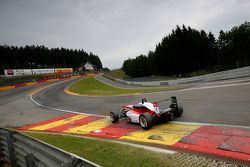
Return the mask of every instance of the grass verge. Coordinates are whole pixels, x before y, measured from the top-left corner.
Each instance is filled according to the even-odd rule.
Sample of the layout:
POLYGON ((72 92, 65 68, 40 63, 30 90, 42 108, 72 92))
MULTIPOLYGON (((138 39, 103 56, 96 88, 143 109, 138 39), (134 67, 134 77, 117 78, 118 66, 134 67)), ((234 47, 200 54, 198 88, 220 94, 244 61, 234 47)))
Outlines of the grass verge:
POLYGON ((89 139, 78 137, 68 136, 57 134, 49 134, 30 132, 23 132, 27 135, 33 137, 57 147, 85 158, 104 167, 130 167, 134 166, 153 167, 166 167, 175 166, 174 162, 171 158, 171 155, 159 153, 154 152, 143 149, 125 145, 96 139, 89 139))
MULTIPOLYGON (((105 72, 105 76, 116 78, 117 78, 129 81, 148 81, 146 80, 153 81, 170 80, 180 79, 183 78, 183 77, 174 75, 170 76, 153 75, 149 76, 141 77, 131 77, 127 75, 126 74, 122 69, 115 69, 117 70, 113 70, 109 72, 105 72)), ((202 73, 197 72, 193 74, 200 75, 198 74, 202 75, 202 73)), ((190 77, 188 74, 186 77, 190 77)), ((185 78, 185 75, 184 77, 185 78)))
POLYGON ((177 90, 187 88, 192 86, 188 85, 178 85, 165 87, 157 88, 145 88, 131 89, 127 89, 117 88, 103 83, 97 80, 93 77, 88 77, 88 78, 81 80, 80 81, 75 83, 68 88, 69 91, 82 95, 99 96, 112 96, 116 95, 135 94, 140 93, 157 92, 164 91, 177 90))
POLYGON ((126 75, 124 71, 120 69, 115 69, 117 70, 113 70, 109 72, 107 72, 108 75, 116 78, 122 78, 120 79, 124 78, 128 78, 130 77, 126 75))

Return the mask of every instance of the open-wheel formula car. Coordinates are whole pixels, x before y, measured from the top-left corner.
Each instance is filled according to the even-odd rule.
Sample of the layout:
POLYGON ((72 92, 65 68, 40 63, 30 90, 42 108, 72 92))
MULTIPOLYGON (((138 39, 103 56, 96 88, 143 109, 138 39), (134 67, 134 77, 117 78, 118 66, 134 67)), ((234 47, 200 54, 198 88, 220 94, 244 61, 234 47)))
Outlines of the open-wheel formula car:
POLYGON ((117 123, 121 118, 125 118, 127 119, 129 123, 134 123, 138 124, 139 123, 142 128, 146 130, 151 128, 153 124, 159 121, 165 122, 173 120, 176 117, 180 117, 183 113, 183 109, 181 105, 177 103, 177 98, 174 96, 171 97, 157 102, 147 102, 146 98, 141 100, 143 101, 139 103, 134 105, 129 105, 123 106, 120 112, 110 112, 110 118, 112 122, 113 123, 117 123), (165 101, 169 101, 167 100, 171 100, 171 104, 170 104, 169 108, 165 109, 166 110, 159 109, 158 103, 165 101))

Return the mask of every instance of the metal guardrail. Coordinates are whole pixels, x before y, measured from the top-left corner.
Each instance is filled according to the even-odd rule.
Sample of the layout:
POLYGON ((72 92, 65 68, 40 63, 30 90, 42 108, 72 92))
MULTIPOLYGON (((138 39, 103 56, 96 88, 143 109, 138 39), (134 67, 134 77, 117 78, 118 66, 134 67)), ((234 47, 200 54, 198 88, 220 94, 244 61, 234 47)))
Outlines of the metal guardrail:
POLYGON ((74 154, 70 153, 40 141, 17 132, 8 130, 6 129, 0 128, 0 155, 4 155, 3 159, 10 163, 12 167, 69 167, 100 167, 100 166, 89 161, 74 154))
POLYGON ((218 72, 204 75, 194 77, 179 79, 174 80, 158 81, 150 81, 138 82, 128 81, 117 78, 112 77, 107 75, 102 75, 105 77, 120 83, 129 85, 140 86, 157 86, 170 85, 183 84, 187 84, 197 82, 205 82, 223 80, 237 78, 245 77, 249 77, 250 75, 250 66, 246 67, 244 67, 236 69, 218 72))

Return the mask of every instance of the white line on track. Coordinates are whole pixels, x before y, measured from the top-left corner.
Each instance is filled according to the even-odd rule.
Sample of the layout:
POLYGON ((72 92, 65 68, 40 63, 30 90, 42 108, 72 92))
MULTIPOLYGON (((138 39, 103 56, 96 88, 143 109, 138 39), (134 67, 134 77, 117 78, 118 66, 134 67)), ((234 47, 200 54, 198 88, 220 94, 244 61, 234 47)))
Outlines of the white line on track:
MULTIPOLYGON (((190 88, 178 90, 166 91, 159 92, 155 92, 143 93, 146 94, 157 94, 169 92, 181 92, 197 90, 210 89, 226 87, 237 86, 245 85, 249 85, 250 83, 245 81, 250 81, 250 79, 243 79, 241 80, 226 81, 218 82, 214 82, 214 83, 212 82, 208 84, 219 84, 223 83, 224 85, 208 86, 199 87, 195 88, 190 88), (245 82, 247 83, 234 83, 235 82, 245 82), (225 84, 227 83, 231 83, 233 84, 225 84)), ((95 77, 93 77, 97 80, 103 83, 111 86, 116 88, 129 89, 135 89, 133 88, 124 88, 115 86, 105 82, 106 81, 99 80, 99 79, 95 77)), ((207 84, 206 82, 205 84, 207 84)))
POLYGON ((159 94, 169 92, 173 93, 171 92, 178 92, 193 91, 197 90, 212 89, 217 88, 228 87, 237 86, 250 85, 250 82, 246 82, 248 83, 243 83, 231 84, 221 85, 213 86, 209 86, 194 88, 190 88, 178 90, 166 91, 159 92, 155 92, 145 93, 146 94, 159 94))
POLYGON ((66 80, 52 84, 48 87, 49 86, 43 87, 41 88, 36 91, 35 89, 34 93, 29 96, 30 100, 38 106, 41 107, 52 110, 64 112, 68 113, 83 114, 92 116, 96 116, 107 117, 105 116, 100 115, 85 113, 79 112, 68 110, 55 108, 43 105, 39 103, 33 99, 33 95, 35 95, 35 94, 40 92, 41 91, 50 87, 53 86, 66 82, 71 81, 69 80, 66 80))
POLYGON ((64 112, 69 113, 82 114, 86 115, 95 116, 108 117, 106 116, 94 114, 92 114, 80 112, 69 110, 62 109, 50 107, 43 105, 39 103, 33 99, 33 95, 31 95, 30 98, 32 102, 33 102, 37 105, 44 108, 52 110, 64 112))
MULTIPOLYGON (((94 79, 96 79, 96 80, 101 82, 112 87, 120 89, 129 89, 127 90, 132 89, 138 89, 149 88, 153 88, 151 87, 139 87, 141 86, 135 87, 137 86, 133 87, 126 87, 128 88, 116 86, 106 82, 99 79, 95 76, 94 75, 94 79)), ((128 86, 130 86, 129 84, 128 86)))
MULTIPOLYGON (((241 128, 245 128, 250 129, 250 127, 249 126, 235 125, 218 124, 208 123, 191 122, 176 121, 172 121, 169 123, 180 124, 196 125, 205 126, 220 126, 224 127, 241 128)), ((82 114, 92 116, 98 116, 106 118, 110 117, 108 116, 94 114, 91 114, 82 112, 72 111, 73 110, 60 109, 46 106, 41 104, 37 102, 33 99, 32 94, 30 97, 31 101, 35 103, 37 105, 44 108, 52 110, 64 112, 69 113, 82 114)))
MULTIPOLYGON (((33 95, 43 90, 43 89, 29 96, 32 102, 33 102, 37 105, 44 108, 52 110, 64 112, 69 113, 82 114, 92 116, 96 116, 105 117, 107 118, 108 116, 93 114, 86 113, 82 112, 79 112, 70 110, 55 108, 46 106, 39 103, 33 99, 33 95)), ((250 129, 250 126, 233 125, 219 124, 207 123, 191 122, 173 121, 171 121, 171 123, 180 124, 201 125, 202 126, 217 126, 228 127, 241 128, 245 128, 250 129)), ((225 87, 238 86, 245 85, 249 85, 250 83, 250 82, 246 83, 230 84, 226 85, 212 86, 196 88, 182 89, 184 90, 167 91, 170 92, 178 92, 187 91, 196 90, 209 89, 225 87)), ((163 92, 153 92, 156 93, 165 93, 163 92)), ((151 93, 146 93, 149 94, 153 94, 151 93)))
MULTIPOLYGON (((213 88, 220 87, 235 86, 235 84, 228 84, 228 83, 243 82, 244 82, 250 81, 250 78, 246 79, 239 79, 235 80, 221 81, 207 82, 203 83, 204 85, 208 84, 206 85, 217 84, 223 84, 225 85, 210 86, 202 87, 198 87, 200 88, 204 88, 202 89, 209 88, 213 88)), ((152 88, 150 87, 142 87, 138 86, 140 87, 127 88, 119 87, 106 82, 99 79, 95 76, 94 77, 95 79, 103 83, 116 88, 127 89, 143 88, 152 88)), ((199 89, 197 88, 190 88, 184 89, 182 90, 190 90, 199 89)), ((154 87, 153 88, 156 88, 159 86, 156 86, 157 87, 154 87)), ((161 87, 165 87, 164 86, 160 86, 159 87, 161 87)), ((240 83, 238 83, 238 84, 242 84, 240 83)), ((237 87, 237 83, 236 83, 236 84, 237 87)), ((247 82, 249 83, 250 83, 250 82, 247 82)))
POLYGON ((210 89, 216 88, 229 87, 236 86, 249 85, 250 83, 250 82, 246 82, 248 83, 242 83, 228 84, 224 85, 210 86, 201 87, 195 88, 190 88, 181 90, 177 90, 180 91, 195 90, 210 89))
POLYGON ((112 87, 119 88, 126 89, 128 88, 118 87, 109 83, 103 81, 99 79, 95 76, 94 75, 94 79, 96 79, 96 80, 101 82, 112 87))
MULTIPOLYGON (((152 151, 159 152, 167 154, 172 154, 176 153, 176 151, 164 149, 148 146, 144 145, 129 143, 130 142, 114 141, 109 141, 111 142, 115 142, 120 144, 124 144, 136 147, 141 148, 152 151)), ((181 124, 197 125, 204 126, 220 126, 224 127, 241 128, 245 128, 250 129, 250 127, 248 126, 233 125, 215 124, 204 123, 192 122, 187 122, 173 121, 170 123, 181 124)), ((29 96, 32 102, 41 107, 52 110, 64 112, 68 113, 83 114, 93 116, 98 116, 105 117, 107 118, 108 116, 99 115, 86 113, 78 112, 70 110, 60 109, 46 106, 39 103, 32 98, 34 94, 29 96)), ((212 86, 208 87, 194 88, 182 90, 176 90, 179 91, 184 91, 195 90, 208 89, 221 87, 236 86, 241 85, 245 85, 250 84, 250 83, 246 83, 242 84, 235 84, 220 86, 212 86)), ((40 91, 36 92, 37 93, 40 91)))
POLYGON ((231 80, 223 81, 219 81, 207 82, 203 84, 222 84, 229 83, 242 82, 250 81, 250 78, 246 79, 239 79, 231 80))

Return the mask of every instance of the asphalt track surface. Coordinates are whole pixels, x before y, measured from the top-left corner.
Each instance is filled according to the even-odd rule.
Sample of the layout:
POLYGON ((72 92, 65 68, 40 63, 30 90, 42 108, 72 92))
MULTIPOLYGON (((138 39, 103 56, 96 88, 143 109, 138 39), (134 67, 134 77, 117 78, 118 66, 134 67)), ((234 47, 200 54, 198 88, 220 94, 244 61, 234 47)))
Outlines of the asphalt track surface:
MULTIPOLYGON (((139 95, 118 96, 112 97, 82 97, 70 95, 64 92, 64 88, 76 81, 72 79, 67 81, 60 81, 41 91, 33 95, 32 98, 38 103, 45 106, 58 109, 92 114, 104 115, 108 116, 110 111, 118 111, 122 105, 133 104, 141 101, 142 98, 147 98, 148 101, 158 101, 175 95, 184 108, 184 115, 180 118, 176 119, 176 121, 185 122, 191 122, 234 125, 250 126, 250 78, 245 79, 236 79, 225 81, 197 84, 192 88, 184 90, 143 94, 139 95)), ((16 127, 34 123, 61 115, 66 113, 62 111, 58 111, 41 107, 34 103, 30 100, 29 93, 40 87, 48 85, 48 83, 41 84, 35 85, 0 92, 0 126, 9 127, 16 127)), ((167 103, 161 103, 160 107, 164 108, 169 107, 167 103)))
POLYGON ((65 114, 65 113, 54 111, 49 110, 38 106, 31 101, 29 96, 27 95, 31 92, 39 88, 39 87, 43 87, 48 85, 52 83, 42 83, 34 85, 21 87, 14 89, 4 91, 0 91, 0 127, 9 127, 13 128, 22 126, 24 125, 36 123, 43 120, 51 119, 51 118, 65 114))

